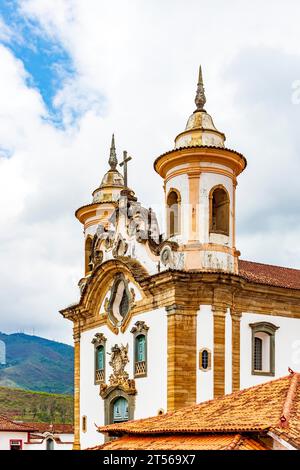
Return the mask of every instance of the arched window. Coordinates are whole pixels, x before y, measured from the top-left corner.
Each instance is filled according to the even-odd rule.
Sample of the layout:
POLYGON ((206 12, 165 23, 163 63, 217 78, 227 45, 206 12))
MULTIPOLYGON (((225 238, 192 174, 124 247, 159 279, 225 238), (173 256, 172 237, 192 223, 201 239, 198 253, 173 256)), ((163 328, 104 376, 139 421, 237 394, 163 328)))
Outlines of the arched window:
POLYGON ((252 375, 275 376, 275 333, 278 328, 274 325, 270 323, 266 322, 260 322, 248 325, 252 328, 252 375))
POLYGON ((113 403, 113 423, 123 422, 128 420, 128 415, 129 417, 128 410, 128 401, 123 397, 118 397, 113 403))
POLYGON ((168 237, 171 237, 180 233, 180 195, 178 191, 171 189, 168 195, 167 200, 167 229, 168 237))
POLYGON ((131 390, 129 394, 127 393, 121 388, 123 386, 117 386, 115 387, 109 387, 102 391, 101 395, 104 400, 104 421, 105 425, 111 424, 115 422, 120 422, 134 419, 135 401, 135 397, 136 391, 131 390))
POLYGON ((95 384, 100 384, 105 382, 105 349, 106 339, 102 333, 97 333, 93 339, 92 342, 94 344, 95 352, 94 350, 95 358, 95 375, 94 380, 95 384))
POLYGON ((93 238, 89 237, 86 239, 85 246, 85 274, 87 274, 92 271, 93 267, 92 261, 91 256, 92 258, 92 239, 93 238))
POLYGON ((134 336, 134 352, 135 356, 134 369, 134 375, 136 378, 141 377, 145 377, 147 374, 147 335, 149 328, 143 321, 137 321, 131 331, 134 336))
POLYGON ((46 450, 54 450, 54 442, 52 438, 48 438, 46 442, 46 450))
POLYGON ((229 236, 230 205, 229 197, 227 191, 222 187, 219 186, 212 189, 210 193, 210 232, 223 234, 229 236))
POLYGON ((204 348, 200 350, 199 355, 199 369, 205 372, 211 369, 211 353, 209 349, 205 348, 204 348))

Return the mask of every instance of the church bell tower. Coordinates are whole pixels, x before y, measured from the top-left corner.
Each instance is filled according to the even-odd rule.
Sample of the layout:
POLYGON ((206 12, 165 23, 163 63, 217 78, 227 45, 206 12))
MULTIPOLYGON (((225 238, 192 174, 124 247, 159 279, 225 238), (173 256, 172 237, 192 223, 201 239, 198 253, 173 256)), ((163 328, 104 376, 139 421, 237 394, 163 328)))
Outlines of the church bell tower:
POLYGON ((201 67, 200 65, 197 90, 195 100, 196 108, 189 118, 184 131, 176 136, 174 149, 163 154, 156 159, 154 165, 155 170, 164 180, 167 239, 178 243, 179 249, 184 255, 184 270, 224 271, 234 273, 238 273, 238 259, 239 253, 236 248, 235 233, 235 197, 238 175, 246 168, 246 159, 239 153, 225 147, 225 135, 216 128, 211 117, 204 108, 206 100, 201 67))

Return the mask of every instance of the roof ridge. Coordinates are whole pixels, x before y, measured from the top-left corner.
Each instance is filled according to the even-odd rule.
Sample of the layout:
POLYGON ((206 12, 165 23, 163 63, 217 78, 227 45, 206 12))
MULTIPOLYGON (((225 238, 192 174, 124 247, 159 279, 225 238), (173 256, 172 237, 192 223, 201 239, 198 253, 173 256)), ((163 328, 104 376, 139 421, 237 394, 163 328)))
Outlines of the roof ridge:
POLYGON ((280 420, 279 427, 288 427, 291 411, 297 390, 298 382, 300 378, 300 374, 295 372, 290 369, 289 368, 291 378, 290 383, 290 385, 287 394, 283 407, 281 417, 280 415, 280 420))

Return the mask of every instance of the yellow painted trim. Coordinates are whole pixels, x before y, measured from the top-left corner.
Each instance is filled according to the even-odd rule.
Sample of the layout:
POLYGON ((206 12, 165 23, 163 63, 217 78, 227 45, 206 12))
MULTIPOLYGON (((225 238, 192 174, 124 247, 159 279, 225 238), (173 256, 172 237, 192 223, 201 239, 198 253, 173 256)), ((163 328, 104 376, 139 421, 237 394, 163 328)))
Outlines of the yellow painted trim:
POLYGON ((185 168, 178 169, 174 168, 176 169, 167 175, 165 179, 165 183, 167 183, 174 178, 178 176, 185 175, 190 171, 192 167, 193 171, 198 171, 200 175, 200 173, 212 173, 221 175, 229 178, 233 181, 235 181, 235 177, 233 173, 230 172, 220 168, 212 167, 190 166, 186 166, 185 168))
POLYGON ((189 189, 189 207, 190 213, 189 218, 190 222, 189 227, 189 241, 195 241, 199 240, 199 192, 200 176, 200 172, 198 171, 193 172, 189 171, 188 173, 189 189))
POLYGON ((184 148, 175 150, 161 156, 155 161, 154 166, 156 171, 161 177, 165 179, 169 171, 174 167, 188 163, 201 162, 209 162, 223 165, 232 169, 236 175, 240 174, 246 167, 246 159, 241 155, 235 152, 225 148, 203 147, 192 147, 188 148, 184 148))

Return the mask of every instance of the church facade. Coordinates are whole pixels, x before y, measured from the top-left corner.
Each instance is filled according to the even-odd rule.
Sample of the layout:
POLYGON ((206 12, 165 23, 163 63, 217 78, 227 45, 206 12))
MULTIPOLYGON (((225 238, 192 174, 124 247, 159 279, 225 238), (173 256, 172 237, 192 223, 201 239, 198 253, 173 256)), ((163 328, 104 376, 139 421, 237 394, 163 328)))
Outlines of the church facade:
POLYGON ((241 260, 236 246, 235 229, 236 220, 235 211, 237 180, 247 163, 243 154, 225 147, 225 135, 216 128, 211 117, 204 109, 206 100, 200 67, 196 99, 196 109, 189 118, 185 130, 175 138, 175 147, 154 160, 154 169, 163 178, 166 225, 166 236, 161 235, 155 214, 151 209, 143 207, 127 183, 127 164, 130 159, 125 151, 122 163, 123 175, 119 170, 113 135, 109 159, 109 168, 100 185, 93 193, 92 203, 81 207, 75 212, 84 229, 85 276, 79 281, 80 297, 79 302, 61 310, 61 314, 74 324, 75 368, 75 423, 74 448, 79 449, 101 444, 102 437, 96 427, 128 420, 153 416, 210 399, 284 375, 289 367, 298 367, 300 360, 299 344, 300 312, 300 271, 241 260))

